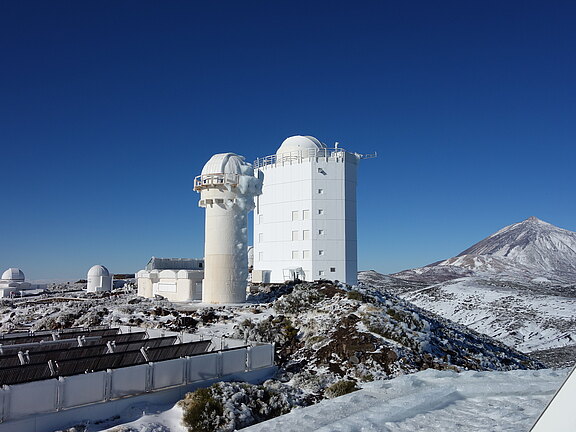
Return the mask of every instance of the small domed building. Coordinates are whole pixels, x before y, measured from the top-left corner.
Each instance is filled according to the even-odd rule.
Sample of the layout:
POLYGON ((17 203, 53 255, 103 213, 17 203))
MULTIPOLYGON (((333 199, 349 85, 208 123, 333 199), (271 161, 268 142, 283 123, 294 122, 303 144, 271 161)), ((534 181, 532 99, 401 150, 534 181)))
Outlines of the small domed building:
POLYGON ((99 265, 95 265, 89 269, 87 276, 87 292, 93 292, 112 291, 112 276, 106 267, 99 265))
POLYGON ((10 297, 16 295, 22 295, 26 291, 41 289, 45 289, 46 285, 33 284, 26 282, 24 273, 18 268, 10 268, 4 271, 0 279, 0 297, 10 297))

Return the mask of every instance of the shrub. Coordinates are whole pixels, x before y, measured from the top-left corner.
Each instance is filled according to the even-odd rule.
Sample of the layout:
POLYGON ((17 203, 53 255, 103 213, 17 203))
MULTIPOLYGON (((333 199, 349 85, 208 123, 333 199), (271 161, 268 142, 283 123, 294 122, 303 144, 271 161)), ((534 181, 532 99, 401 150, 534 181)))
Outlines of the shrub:
POLYGON ((213 398, 210 388, 200 388, 193 392, 186 394, 185 398, 177 403, 184 410, 182 422, 187 428, 189 432, 212 432, 220 426, 220 420, 224 411, 223 406, 221 402, 213 398))
POLYGON ((342 380, 333 384, 326 389, 325 394, 328 398, 332 398, 341 396, 355 391, 359 389, 354 381, 346 380, 342 380))
POLYGON ((347 294, 347 298, 353 300, 362 301, 363 299, 363 295, 358 291, 352 290, 354 291, 348 291, 347 294))

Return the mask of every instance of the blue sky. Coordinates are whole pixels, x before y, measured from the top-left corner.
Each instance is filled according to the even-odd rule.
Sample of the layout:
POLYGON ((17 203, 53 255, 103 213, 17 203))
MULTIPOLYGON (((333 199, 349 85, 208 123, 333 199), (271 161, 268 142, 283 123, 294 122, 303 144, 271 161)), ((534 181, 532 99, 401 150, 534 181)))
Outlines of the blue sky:
POLYGON ((197 257, 203 254, 203 211, 197 207, 198 195, 192 190, 194 177, 213 153, 231 151, 245 155, 248 160, 274 153, 284 138, 296 134, 312 135, 329 144, 338 141, 347 149, 361 153, 378 152, 379 158, 361 161, 358 189, 359 268, 393 272, 450 257, 504 226, 534 216, 576 232, 575 166, 576 156, 576 3, 569 1, 358 1, 354 2, 274 1, 0 1, 0 188, 0 268, 21 267, 29 279, 73 279, 82 277, 93 263, 104 264, 113 272, 133 272, 143 267, 150 257, 197 257))

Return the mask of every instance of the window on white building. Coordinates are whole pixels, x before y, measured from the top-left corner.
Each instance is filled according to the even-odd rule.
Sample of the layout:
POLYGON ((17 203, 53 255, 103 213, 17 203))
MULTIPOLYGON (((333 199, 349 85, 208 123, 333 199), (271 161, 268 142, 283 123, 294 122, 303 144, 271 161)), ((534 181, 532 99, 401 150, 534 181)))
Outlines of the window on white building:
POLYGON ((263 242, 264 240, 264 235, 263 233, 259 233, 258 236, 258 240, 259 242, 263 242))
POLYGON ((259 214, 258 217, 258 223, 261 224, 264 222, 263 214, 259 214))
POLYGON ((292 253, 292 259, 299 259, 299 251, 295 250, 293 250, 292 253))
POLYGON ((323 215, 324 214, 324 210, 322 209, 318 209, 318 213, 319 215, 323 215))
POLYGON ((319 190, 318 188, 318 194, 323 194, 324 193, 324 189, 320 188, 319 190))
POLYGON ((310 257, 310 251, 308 250, 303 250, 303 259, 309 259, 310 257))
POLYGON ((292 241, 296 241, 299 240, 298 235, 299 231, 297 230, 293 230, 292 233, 291 237, 292 241))
POLYGON ((335 267, 331 267, 330 270, 330 272, 336 272, 336 268, 335 267))
POLYGON ((318 253, 320 256, 324 255, 325 251, 324 253, 324 250, 319 250, 318 253))
POLYGON ((310 210, 303 210, 303 219, 305 220, 310 219, 310 210))
POLYGON ((258 257, 259 261, 263 261, 264 257, 264 256, 263 252, 259 252, 258 255, 258 257))
POLYGON ((324 276, 325 274, 324 270, 319 270, 319 276, 324 276))
POLYGON ((303 240, 310 240, 310 230, 303 230, 303 240))
POLYGON ((325 233, 325 231, 323 229, 319 229, 318 232, 319 235, 324 235, 325 233))
POLYGON ((292 211, 292 221, 300 220, 299 215, 299 211, 295 210, 297 211, 292 211))

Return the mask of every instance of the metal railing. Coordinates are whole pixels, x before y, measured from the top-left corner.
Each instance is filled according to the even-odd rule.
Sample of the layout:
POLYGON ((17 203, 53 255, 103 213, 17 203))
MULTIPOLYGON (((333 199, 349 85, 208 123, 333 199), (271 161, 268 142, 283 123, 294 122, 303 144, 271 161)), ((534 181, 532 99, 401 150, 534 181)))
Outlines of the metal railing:
POLYGON ((343 148, 338 147, 336 148, 307 149, 271 155, 256 159, 253 164, 255 169, 261 168, 269 165, 282 164, 290 164, 296 162, 300 162, 312 159, 324 159, 328 160, 332 159, 337 160, 343 160, 346 154, 357 157, 358 159, 373 158, 378 155, 375 153, 366 155, 349 152, 343 148))
POLYGON ((210 174, 206 174, 200 175, 195 177, 194 182, 194 190, 198 191, 204 188, 223 185, 228 184, 233 186, 237 186, 239 181, 239 174, 233 173, 212 173, 210 174))

